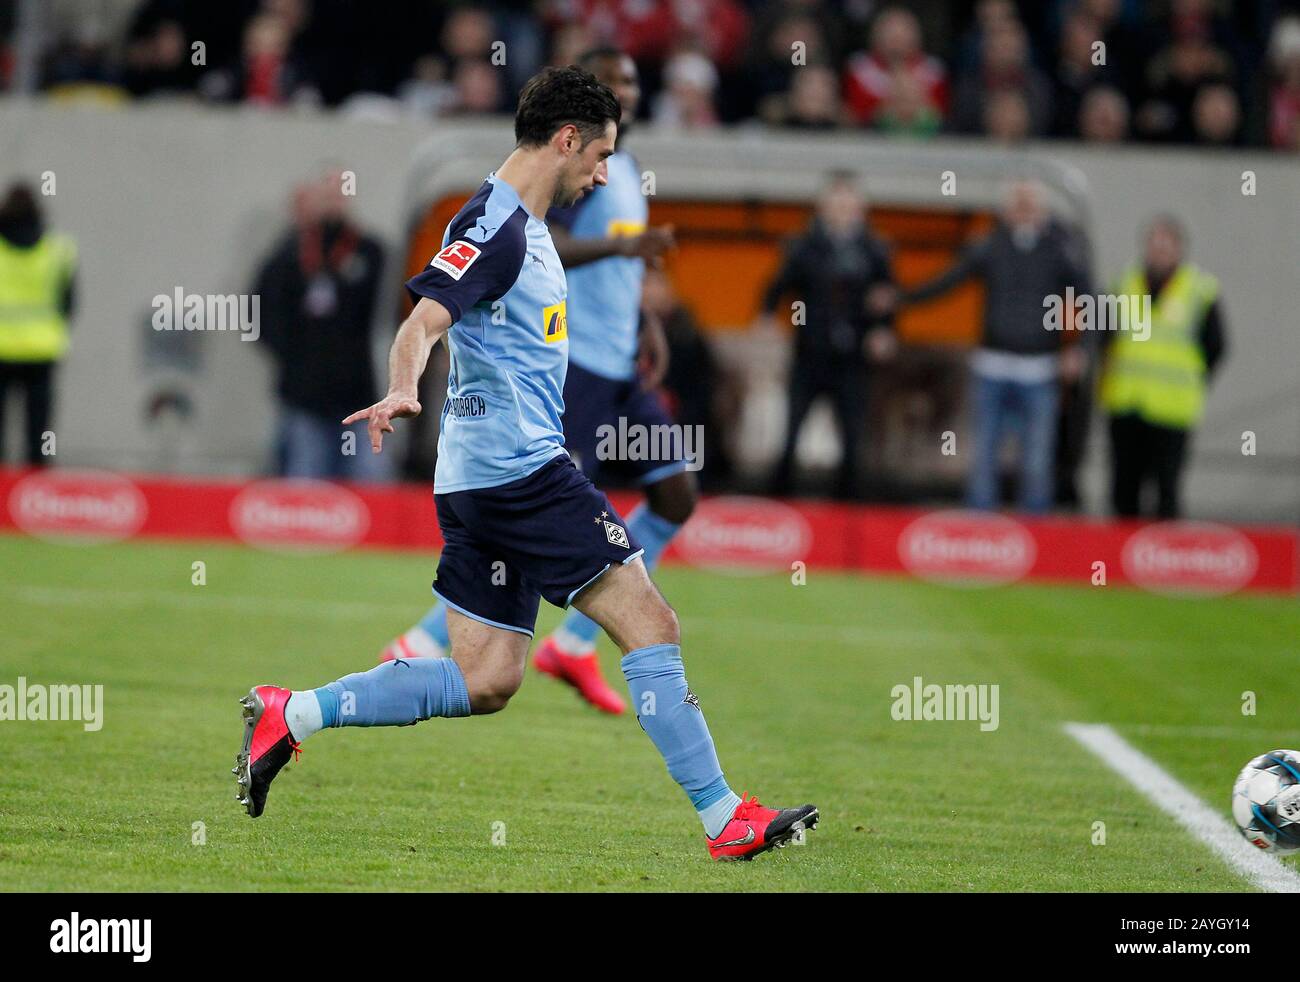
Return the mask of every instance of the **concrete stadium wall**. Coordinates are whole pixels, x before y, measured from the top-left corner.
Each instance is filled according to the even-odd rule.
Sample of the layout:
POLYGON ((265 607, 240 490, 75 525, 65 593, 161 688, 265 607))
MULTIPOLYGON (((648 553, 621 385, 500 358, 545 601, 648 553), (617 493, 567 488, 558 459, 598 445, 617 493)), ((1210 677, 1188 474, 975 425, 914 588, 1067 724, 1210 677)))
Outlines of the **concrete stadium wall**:
MULTIPOLYGON (((57 192, 45 200, 53 227, 75 235, 80 245, 81 277, 74 350, 62 370, 57 411, 58 457, 63 465, 246 474, 265 469, 274 421, 270 367, 264 351, 232 334, 201 334, 187 346, 202 365, 194 378, 149 363, 151 299, 159 293, 246 293, 259 262, 287 222, 292 185, 330 163, 357 173, 356 217, 390 246, 390 261, 399 262, 410 200, 428 188, 430 171, 473 183, 509 150, 509 127, 499 122, 438 127, 424 121, 397 123, 324 115, 152 105, 113 111, 0 100, 0 182, 54 172, 57 192), (156 388, 182 377, 196 404, 193 426, 162 432, 145 422, 144 407, 156 388), (412 185, 412 162, 419 153, 432 162, 412 185)), ((1188 225, 1194 259, 1220 277, 1230 332, 1228 361, 1212 392, 1186 492, 1192 516, 1294 522, 1300 506, 1300 162, 1264 153, 1090 148, 1044 143, 1013 156, 961 140, 906 146, 861 136, 810 138, 745 131, 686 139, 640 131, 629 140, 642 162, 655 168, 660 196, 812 195, 824 166, 851 165, 866 175, 878 200, 941 203, 938 175, 955 169, 963 206, 995 199, 999 178, 1032 163, 1064 162, 1087 186, 1096 269, 1104 279, 1134 259, 1140 220, 1158 210, 1176 211, 1188 225), (1258 457, 1241 456, 1242 432, 1257 434, 1258 457), (1243 171, 1255 172, 1257 195, 1242 195, 1243 171)), ((1084 482, 1094 510, 1105 510, 1105 444, 1097 427, 1084 482)), ((385 309, 376 347, 385 346, 396 321, 385 309)))

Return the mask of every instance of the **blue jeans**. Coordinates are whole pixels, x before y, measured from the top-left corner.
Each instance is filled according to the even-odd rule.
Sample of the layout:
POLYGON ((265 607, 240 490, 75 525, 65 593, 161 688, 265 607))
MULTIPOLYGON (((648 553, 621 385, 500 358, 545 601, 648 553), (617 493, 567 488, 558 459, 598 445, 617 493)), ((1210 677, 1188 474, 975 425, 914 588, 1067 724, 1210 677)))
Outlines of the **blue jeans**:
POLYGON ((1041 513, 1049 510, 1053 502, 1054 466, 1059 391, 1056 379, 1037 384, 995 379, 972 374, 974 460, 969 472, 966 497, 968 508, 992 510, 999 506, 999 461, 1001 445, 1009 434, 1017 437, 1019 456, 1019 507, 1026 512, 1041 513))
POLYGON ((294 407, 282 404, 280 408, 279 447, 282 475, 286 478, 334 479, 364 482, 384 481, 389 472, 381 458, 372 453, 364 421, 345 428, 335 420, 322 418, 294 407), (352 454, 344 453, 343 433, 350 430, 353 434, 352 454))

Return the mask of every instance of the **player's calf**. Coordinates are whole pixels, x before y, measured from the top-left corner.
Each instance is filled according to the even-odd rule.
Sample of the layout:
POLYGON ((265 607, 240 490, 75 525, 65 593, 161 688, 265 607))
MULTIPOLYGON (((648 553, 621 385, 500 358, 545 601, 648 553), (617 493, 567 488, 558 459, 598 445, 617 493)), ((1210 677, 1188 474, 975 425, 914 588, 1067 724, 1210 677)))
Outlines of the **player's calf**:
POLYGON ((699 698, 687 683, 680 647, 678 619, 637 560, 619 569, 611 569, 590 589, 574 601, 625 650, 621 663, 634 710, 643 728, 665 760, 670 775, 688 795, 704 827, 710 853, 716 859, 747 858, 785 843, 815 825, 818 811, 811 804, 797 809, 767 810, 752 799, 744 801, 732 791, 724 777, 699 698))

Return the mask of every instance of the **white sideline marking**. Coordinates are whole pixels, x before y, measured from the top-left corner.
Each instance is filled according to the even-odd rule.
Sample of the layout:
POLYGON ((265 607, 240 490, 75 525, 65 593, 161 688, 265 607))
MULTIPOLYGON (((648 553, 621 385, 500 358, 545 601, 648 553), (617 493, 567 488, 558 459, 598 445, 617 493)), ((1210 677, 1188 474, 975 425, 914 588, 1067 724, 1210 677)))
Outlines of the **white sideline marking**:
POLYGON ((1213 850, 1237 873, 1262 891, 1280 893, 1300 893, 1300 875, 1280 862, 1277 858, 1250 845, 1231 822, 1207 805, 1154 761, 1129 744, 1111 726, 1100 724, 1065 723, 1065 731, 1136 788, 1140 793, 1213 850))

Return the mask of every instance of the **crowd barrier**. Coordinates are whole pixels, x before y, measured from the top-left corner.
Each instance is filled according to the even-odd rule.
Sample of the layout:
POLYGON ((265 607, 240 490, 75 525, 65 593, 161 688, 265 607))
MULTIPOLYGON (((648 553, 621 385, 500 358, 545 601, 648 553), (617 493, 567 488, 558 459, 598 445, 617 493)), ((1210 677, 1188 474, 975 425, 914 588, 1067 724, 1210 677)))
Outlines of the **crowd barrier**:
MULTIPOLYGON (((1296 528, 1195 522, 1124 522, 1064 517, 1036 518, 959 510, 932 510, 724 496, 705 498, 663 559, 735 575, 783 573, 806 579, 821 570, 897 574, 973 588, 1029 580, 1096 586, 1125 583, 1156 592, 1201 596, 1250 591, 1293 594, 1300 585, 1296 528)), ((441 546, 432 492, 428 485, 347 485, 314 481, 197 479, 55 469, 0 469, 0 528, 63 543, 92 544, 136 538, 174 540, 228 540, 270 550, 321 552, 358 548, 435 551, 441 546)), ((637 496, 615 492, 610 498, 624 515, 637 496)))

